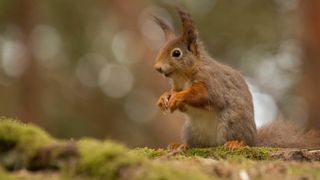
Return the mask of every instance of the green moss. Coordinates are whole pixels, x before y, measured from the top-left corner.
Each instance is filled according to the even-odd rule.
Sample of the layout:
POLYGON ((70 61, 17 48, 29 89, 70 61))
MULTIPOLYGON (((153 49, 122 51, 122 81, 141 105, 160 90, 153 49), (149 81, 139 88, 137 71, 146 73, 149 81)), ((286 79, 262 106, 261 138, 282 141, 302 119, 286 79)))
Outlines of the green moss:
POLYGON ((200 180, 204 180, 215 179, 212 177, 210 177, 203 172, 199 169, 195 168, 180 168, 171 164, 162 162, 163 163, 158 163, 154 162, 151 164, 146 164, 143 169, 140 170, 133 179, 140 180, 140 179, 161 180, 172 180, 170 179, 179 180, 193 180, 195 179, 200 180))
MULTIPOLYGON (((171 158, 176 159, 187 159, 191 157, 197 156, 205 158, 224 159, 232 159, 241 157, 244 158, 255 160, 268 160, 269 158, 270 153, 274 152, 278 149, 274 148, 256 147, 242 147, 232 150, 222 147, 224 146, 218 146, 220 147, 212 148, 195 148, 187 149, 186 151, 179 153, 173 157, 171 158)), ((164 155, 168 153, 168 151, 166 150, 160 149, 154 150, 156 149, 143 148, 139 148, 134 150, 132 150, 147 157, 153 159, 164 155)))
POLYGON ((118 174, 122 168, 129 166, 133 166, 137 165, 143 161, 139 156, 135 156, 129 153, 127 148, 121 145, 114 143, 110 141, 105 141, 101 142, 96 140, 90 139, 84 139, 79 141, 78 145, 80 154, 80 159, 77 168, 77 173, 84 174, 92 176, 99 178, 108 179, 116 179, 118 174))
POLYGON ((188 171, 187 169, 175 167, 166 162, 153 162, 144 157, 147 156, 152 158, 160 155, 161 151, 143 148, 131 151, 123 146, 110 141, 99 141, 92 139, 84 139, 79 141, 78 145, 80 154, 80 158, 77 165, 76 174, 102 179, 117 179, 121 178, 128 179, 182 179, 208 179, 208 177, 202 172, 198 170, 188 171))
POLYGON ((307 176, 309 177, 305 179, 320 179, 320 167, 301 166, 290 166, 292 167, 288 167, 287 171, 289 175, 296 175, 307 176))
POLYGON ((273 148, 255 147, 242 147, 232 150, 222 147, 224 146, 218 146, 220 147, 212 148, 200 148, 190 149, 184 152, 183 154, 187 156, 200 156, 205 158, 226 159, 230 159, 237 158, 241 157, 254 160, 265 160, 269 159, 269 154, 277 150, 273 148))
MULTIPOLYGON (((214 175, 205 171, 204 166, 210 166, 200 158, 194 158, 199 157, 217 159, 241 159, 241 161, 223 161, 228 163, 235 164, 239 168, 247 169, 254 165, 247 163, 248 159, 253 160, 265 160, 269 159, 269 154, 277 150, 272 148, 243 147, 232 150, 227 149, 223 147, 209 148, 199 148, 189 149, 170 157, 168 161, 165 157, 160 160, 156 160, 160 157, 168 155, 169 151, 164 149, 159 149, 139 148, 131 150, 124 146, 110 141, 100 141, 92 139, 83 139, 73 143, 68 141, 56 140, 39 128, 29 124, 23 124, 16 120, 5 118, 0 118, 0 162, 6 169, 15 170, 23 168, 35 170, 46 170, 52 167, 58 171, 50 171, 50 173, 59 178, 73 179, 77 178, 82 179, 211 179, 220 174, 219 168, 214 170, 219 172, 214 175), (72 156, 71 162, 66 158, 72 156)), ((49 173, 45 172, 43 173, 29 173, 25 179, 32 179, 44 176, 49 173)), ((299 170, 291 167, 289 173, 307 173, 307 170, 299 170)), ((0 179, 6 179, 6 172, 0 170, 0 179)), ((219 166, 211 163, 210 168, 215 167, 219 166)), ((314 177, 318 178, 320 176, 316 175, 314 177)), ((219 163, 222 161, 214 161, 219 163)))
POLYGON ((145 147, 143 148, 137 148, 132 150, 132 152, 139 155, 146 156, 148 158, 153 159, 164 155, 168 153, 168 151, 163 149, 153 149, 145 147))
POLYGON ((15 178, 0 167, 0 179, 10 180, 14 180, 17 178, 15 178))
POLYGON ((46 144, 51 143, 55 140, 51 137, 44 131, 36 126, 24 124, 15 119, 0 117, 0 137, 1 151, 5 151, 13 147, 18 147, 25 150, 27 149, 29 150, 34 149, 46 143, 46 144))
POLYGON ((0 153, 1 151, 0 160, 5 166, 10 169, 18 169, 16 168, 26 167, 29 162, 43 145, 48 145, 52 144, 56 141, 51 137, 44 131, 36 126, 24 124, 15 119, 0 117, 0 153))
MULTIPOLYGON (((189 179, 193 177, 197 177, 197 179, 204 179, 205 175, 200 171, 193 171, 189 172, 185 169, 178 168, 163 162, 154 162, 145 157, 145 153, 150 157, 159 156, 166 151, 158 150, 151 150, 146 148, 132 151, 122 145, 109 141, 100 141, 92 139, 83 139, 75 143, 71 143, 66 141, 56 140, 39 128, 32 125, 22 123, 14 119, 0 118, 0 163, 10 170, 15 170, 23 168, 39 170, 52 167, 51 165, 59 170, 61 177, 66 177, 71 179, 75 178, 114 179, 122 178, 139 179, 189 179), (78 154, 68 166, 59 166, 58 163, 65 163, 66 158, 59 159, 61 154, 69 156, 74 154, 76 151, 78 154)), ((38 173, 29 173, 25 179, 41 177, 38 173)), ((7 173, 0 171, 0 180, 7 173)))

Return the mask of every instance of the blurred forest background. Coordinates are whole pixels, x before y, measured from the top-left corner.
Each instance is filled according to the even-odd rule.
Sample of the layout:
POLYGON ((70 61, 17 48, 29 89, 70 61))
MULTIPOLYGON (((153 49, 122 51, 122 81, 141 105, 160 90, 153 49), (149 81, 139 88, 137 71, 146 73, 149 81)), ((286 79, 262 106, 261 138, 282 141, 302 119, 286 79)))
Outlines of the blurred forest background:
MULTIPOLYGON (((167 20, 179 31, 180 23, 176 13, 170 4, 182 4, 194 17, 202 39, 211 55, 220 61, 242 71, 246 78, 254 95, 255 117, 258 125, 281 116, 294 121, 304 122, 308 120, 307 105, 314 96, 303 97, 301 92, 307 92, 308 85, 299 85, 303 76, 304 38, 303 34, 305 25, 304 17, 309 16, 304 12, 313 5, 301 6, 297 0, 202 0, 195 1, 187 0, 176 1, 166 0, 93 0, 89 1, 65 0, 44 1, 36 0, 0 0, 0 115, 18 118, 41 126, 57 137, 74 138, 89 136, 100 138, 111 138, 133 147, 140 146, 149 146, 154 147, 165 146, 171 142, 178 142, 183 118, 182 114, 166 115, 161 114, 156 105, 157 98, 169 88, 168 82, 153 69, 154 58, 163 41, 162 31, 153 21, 150 15, 156 15, 167 20)), ((313 74, 306 78, 320 79, 313 74)), ((308 25, 314 25, 312 19, 308 25)), ((314 74, 320 70, 314 69, 314 74)), ((308 91, 309 96, 314 91, 308 91)))

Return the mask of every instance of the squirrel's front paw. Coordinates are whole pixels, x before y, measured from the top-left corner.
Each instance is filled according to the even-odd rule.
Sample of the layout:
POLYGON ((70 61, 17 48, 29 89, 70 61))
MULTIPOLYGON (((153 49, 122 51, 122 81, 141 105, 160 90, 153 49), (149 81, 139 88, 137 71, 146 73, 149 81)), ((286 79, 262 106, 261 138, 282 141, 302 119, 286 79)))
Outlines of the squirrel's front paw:
POLYGON ((170 98, 168 103, 168 107, 171 113, 178 109, 184 109, 184 101, 183 94, 181 93, 173 93, 170 98))
POLYGON ((158 106, 162 112, 166 111, 168 107, 168 104, 171 94, 170 92, 166 92, 162 94, 159 99, 157 103, 158 106))

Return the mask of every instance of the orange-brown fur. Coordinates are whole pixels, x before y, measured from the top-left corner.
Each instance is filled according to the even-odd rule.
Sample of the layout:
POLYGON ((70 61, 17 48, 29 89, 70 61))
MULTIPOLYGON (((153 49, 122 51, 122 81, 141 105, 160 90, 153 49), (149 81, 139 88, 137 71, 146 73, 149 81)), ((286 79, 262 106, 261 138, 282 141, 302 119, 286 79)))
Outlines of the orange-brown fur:
MULTIPOLYGON (((184 90, 178 91, 174 91, 170 93, 170 101, 169 101, 168 105, 170 112, 174 112, 175 110, 179 108, 183 111, 183 104, 188 104, 192 106, 200 108, 204 108, 209 105, 209 100, 208 102, 209 95, 208 90, 206 86, 203 82, 197 82, 190 87, 184 90)), ((164 100, 165 101, 169 94, 168 92, 166 92, 159 98, 158 105, 161 110, 165 110, 164 106, 165 106, 164 100)))
MULTIPOLYGON (((173 89, 165 93, 158 99, 158 105, 161 111, 169 110, 172 112, 179 110, 187 115, 187 119, 182 132, 182 139, 189 147, 207 147, 220 145, 229 141, 233 142, 242 142, 239 144, 244 144, 252 146, 256 145, 271 146, 293 146, 293 144, 286 144, 282 141, 271 135, 270 126, 262 129, 257 133, 254 117, 252 97, 247 85, 241 73, 228 66, 222 64, 216 61, 208 55, 199 38, 198 33, 190 16, 187 12, 177 7, 181 20, 183 29, 181 35, 177 37, 166 23, 155 16, 155 20, 164 31, 166 39, 164 46, 160 49, 156 59, 155 69, 167 77, 170 81, 173 89), (276 141, 271 142, 265 139, 266 137, 276 141)), ((320 144, 316 142, 310 142, 312 146, 320 144)), ((311 135, 307 134, 305 135, 311 137, 311 135)), ((300 133, 301 137, 303 133, 300 133)))

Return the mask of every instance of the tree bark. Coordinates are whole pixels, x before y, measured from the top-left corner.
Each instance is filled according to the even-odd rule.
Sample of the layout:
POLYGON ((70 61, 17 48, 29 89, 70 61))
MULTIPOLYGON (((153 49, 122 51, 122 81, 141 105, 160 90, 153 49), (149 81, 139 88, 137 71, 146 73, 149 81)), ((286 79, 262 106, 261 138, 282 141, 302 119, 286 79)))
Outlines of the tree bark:
POLYGON ((23 121, 30 122, 35 122, 39 120, 39 111, 40 103, 39 105, 40 95, 40 86, 38 69, 37 64, 33 55, 31 47, 30 36, 32 30, 36 23, 37 11, 36 6, 37 8, 38 1, 30 0, 16 0, 15 3, 15 11, 14 11, 18 26, 20 27, 23 35, 22 40, 27 51, 25 59, 27 63, 27 67, 25 71, 22 75, 19 80, 19 93, 18 112, 19 116, 23 121))

